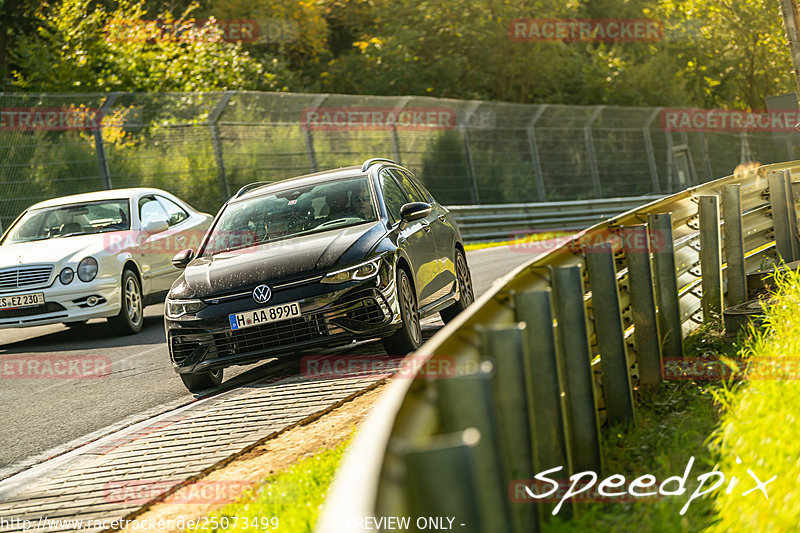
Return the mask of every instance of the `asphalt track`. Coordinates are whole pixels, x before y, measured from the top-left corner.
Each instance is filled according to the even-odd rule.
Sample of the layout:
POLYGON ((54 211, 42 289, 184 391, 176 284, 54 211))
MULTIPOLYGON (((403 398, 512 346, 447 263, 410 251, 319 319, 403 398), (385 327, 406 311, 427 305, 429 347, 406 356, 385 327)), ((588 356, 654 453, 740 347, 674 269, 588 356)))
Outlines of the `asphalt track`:
MULTIPOLYGON (((42 357, 93 356, 102 361, 110 361, 110 374, 100 378, 62 379, 56 378, 18 379, 0 374, 0 479, 101 436, 196 400, 196 396, 187 391, 171 367, 165 341, 162 315, 163 305, 147 307, 143 329, 137 336, 113 337, 104 320, 93 320, 80 329, 69 329, 61 324, 0 331, 0 355, 42 357)), ((468 252, 468 259, 477 296, 485 291, 498 279, 517 266, 531 259, 532 255, 505 246, 468 252)), ((282 370, 288 362, 279 358, 253 365, 227 368, 222 388, 226 390, 282 370)), ((377 355, 384 354, 380 342, 368 342, 367 349, 377 355)), ((428 331, 442 324, 432 317, 425 321, 428 331)))

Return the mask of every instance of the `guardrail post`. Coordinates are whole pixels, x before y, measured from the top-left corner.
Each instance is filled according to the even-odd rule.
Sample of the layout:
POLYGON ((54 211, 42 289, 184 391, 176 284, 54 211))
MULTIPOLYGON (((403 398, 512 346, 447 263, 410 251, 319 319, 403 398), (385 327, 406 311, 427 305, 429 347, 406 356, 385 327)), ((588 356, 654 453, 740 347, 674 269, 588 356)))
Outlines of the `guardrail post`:
POLYGON ((788 215, 788 220, 791 236, 792 252, 794 261, 800 259, 800 236, 798 233, 798 229, 797 216, 792 185, 791 171, 785 169, 783 173, 788 215))
POLYGON ((586 324, 586 311, 584 301, 584 290, 580 265, 551 269, 555 300, 557 327, 557 337, 561 347, 559 355, 564 358, 560 366, 563 370, 567 411, 567 433, 571 458, 572 474, 585 471, 592 471, 601 476, 602 466, 597 408, 591 363, 591 353, 586 324))
POLYGON ((795 260, 795 248, 791 221, 789 213, 791 208, 790 203, 793 199, 787 188, 787 180, 783 170, 770 173, 768 177, 769 193, 776 245, 778 252, 785 262, 790 262, 795 260))
POLYGON ((721 257, 720 239, 719 200, 716 195, 699 196, 698 210, 700 229, 700 251, 702 295, 701 299, 704 323, 708 323, 721 315, 723 307, 722 298, 721 257))
POLYGON ((406 474, 406 492, 414 527, 417 517, 444 516, 455 518, 454 523, 465 525, 467 531, 484 531, 478 511, 478 493, 482 488, 476 484, 474 468, 475 460, 475 447, 480 440, 480 434, 476 429, 470 428, 458 433, 437 436, 432 443, 402 453, 406 474))
POLYGON ((649 387, 660 384, 662 374, 661 370, 662 364, 660 338, 650 254, 652 245, 657 251, 664 241, 663 237, 652 231, 648 232, 648 226, 643 224, 623 228, 623 241, 625 245, 625 254, 628 270, 628 279, 632 313, 640 386, 649 387))
POLYGON ((653 252, 655 289, 661 347, 663 357, 683 357, 682 333, 675 261, 673 229, 671 213, 648 215, 648 223, 651 239, 655 236, 662 244, 653 252))
MULTIPOLYGON (((506 492, 508 495, 514 481, 530 479, 534 473, 533 460, 533 448, 530 422, 532 414, 529 410, 526 388, 524 355, 526 351, 525 323, 511 326, 502 326, 494 328, 481 329, 481 354, 492 357, 496 361, 495 374, 492 384, 496 419, 498 423, 498 442, 504 469, 504 483, 508 488, 506 492)), ((538 518, 537 507, 527 502, 510 502, 514 532, 538 531, 538 518)))
POLYGON ((491 372, 481 371, 436 381, 436 388, 440 401, 442 428, 444 432, 462 431, 467 428, 474 427, 480 432, 481 438, 474 450, 476 490, 478 497, 478 512, 484 533, 511 531, 510 507, 507 487, 503 485, 502 464, 498 451, 497 426, 490 385, 491 372))
MULTIPOLYGON (((565 430, 566 424, 562 393, 564 389, 563 376, 559 373, 556 341, 553 327, 552 298, 550 289, 514 293, 515 319, 526 323, 525 333, 528 339, 525 345, 526 351, 524 355, 526 385, 530 422, 534 472, 540 472, 561 466, 568 472, 572 471, 565 430)), ((571 507, 565 505, 560 512, 564 516, 571 514, 571 507)), ((546 515, 545 510, 554 506, 543 503, 540 517, 546 515)))
POLYGON ((723 187, 723 208, 725 257, 727 265, 726 273, 727 279, 727 306, 733 306, 747 301, 747 289, 744 248, 742 214, 739 184, 728 184, 723 187))
POLYGON ((602 370, 602 388, 608 420, 612 423, 618 422, 625 423, 633 422, 635 417, 631 383, 624 336, 624 330, 619 299, 615 262, 611 243, 607 241, 589 246, 585 249, 592 295, 592 306, 597 342, 602 370))

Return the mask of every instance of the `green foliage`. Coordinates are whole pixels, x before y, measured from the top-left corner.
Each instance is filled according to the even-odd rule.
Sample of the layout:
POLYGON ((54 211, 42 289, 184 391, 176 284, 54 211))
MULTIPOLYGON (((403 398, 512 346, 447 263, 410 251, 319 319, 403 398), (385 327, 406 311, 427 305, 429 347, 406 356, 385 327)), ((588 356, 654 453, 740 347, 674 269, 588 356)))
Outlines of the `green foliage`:
POLYGON ((273 71, 268 71, 238 44, 222 42, 219 28, 212 24, 199 27, 190 16, 192 8, 175 20, 168 12, 159 17, 165 26, 145 21, 146 9, 143 1, 121 0, 116 10, 108 12, 103 7, 93 7, 92 0, 63 0, 52 5, 44 4, 36 13, 38 26, 34 34, 20 37, 13 53, 15 68, 13 72, 15 87, 22 90, 47 92, 124 90, 131 91, 186 91, 240 89, 278 89, 282 87, 277 65, 272 63, 273 71))
MULTIPOLYGON (((321 452, 294 465, 288 470, 267 478, 259 488, 244 495, 241 500, 225 507, 212 515, 221 518, 227 516, 232 526, 235 519, 251 521, 265 517, 277 517, 279 521, 278 531, 285 531, 295 533, 310 533, 313 529, 328 488, 350 441, 346 441, 338 446, 321 452)), ((240 523, 238 527, 196 529, 196 531, 262 531, 266 528, 242 528, 240 523)))
POLYGON ((11 51, 10 69, 14 88, 39 91, 256 89, 387 95, 417 95, 530 103, 603 104, 646 106, 689 106, 764 109, 764 97, 793 90, 791 66, 778 4, 770 0, 477 0, 469 2, 458 0, 199 0, 199 4, 176 0, 169 3, 173 12, 163 11, 163 4, 149 0, 54 0, 38 8, 28 0, 9 0, 1 8, 16 16, 0 41, 0 72, 5 62, 5 49, 11 51), (588 18, 655 19, 663 23, 663 40, 652 42, 516 42, 508 35, 511 21, 528 18, 588 18), (216 25, 196 29, 191 17, 225 20, 284 20, 298 30, 295 38, 275 43, 266 38, 243 44, 221 42, 216 25), (167 38, 156 26, 138 25, 133 39, 108 39, 132 20, 157 19, 179 28, 182 39, 167 38))

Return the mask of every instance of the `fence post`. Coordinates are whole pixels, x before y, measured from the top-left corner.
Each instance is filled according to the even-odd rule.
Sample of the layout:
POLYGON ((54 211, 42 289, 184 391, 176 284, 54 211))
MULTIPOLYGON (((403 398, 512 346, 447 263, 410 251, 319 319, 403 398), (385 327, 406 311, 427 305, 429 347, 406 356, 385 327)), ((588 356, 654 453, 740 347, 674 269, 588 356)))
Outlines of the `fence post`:
POLYGON ((655 231, 648 231, 648 226, 643 224, 623 228, 623 241, 626 245, 625 256, 628 268, 628 280, 635 340, 640 386, 651 387, 661 383, 661 349, 653 277, 650 254, 652 242, 657 247, 662 245, 663 239, 655 231))
MULTIPOLYGON (((505 474, 504 483, 507 495, 515 480, 530 479, 534 473, 533 460, 533 447, 530 424, 531 414, 527 400, 524 355, 526 351, 525 323, 511 326, 481 329, 481 354, 492 357, 496 361, 495 374, 492 384, 496 419, 498 423, 498 442, 505 474)), ((510 506, 514 530, 518 532, 538 531, 538 518, 537 507, 528 502, 512 502, 510 506)))
MULTIPOLYGON (((394 160, 397 164, 402 165, 402 161, 399 143, 399 139, 396 126, 396 121, 392 123, 391 136, 391 140, 394 160)), ((409 95, 401 98, 399 103, 395 107, 393 111, 395 119, 399 116, 402 111, 407 105, 411 98, 409 95)))
POLYGON ((676 273, 672 219, 671 213, 648 215, 648 224, 651 234, 656 236, 663 241, 660 247, 653 253, 655 289, 662 353, 663 357, 683 357, 682 331, 676 273))
POLYGON ((592 313, 594 318, 596 339, 601 359, 603 396, 609 423, 619 422, 624 423, 633 422, 635 417, 632 392, 622 317, 616 275, 616 267, 611 243, 607 241, 585 247, 586 258, 592 295, 592 313))
POLYGON ((557 334, 561 349, 559 353, 563 360, 560 366, 563 370, 567 411, 567 433, 570 444, 572 474, 589 470, 601 475, 602 462, 593 373, 591 362, 591 353, 586 324, 586 314, 581 266, 551 268, 551 277, 554 290, 557 327, 557 334))
POLYGON ((480 198, 478 185, 471 153, 469 132, 468 127, 471 117, 475 110, 480 106, 480 102, 472 104, 465 114, 464 124, 461 127, 465 157, 467 168, 467 174, 471 184, 471 193, 473 205, 480 205, 480 198))
POLYGON ((439 398, 440 417, 444 432, 454 432, 473 427, 479 431, 481 437, 474 450, 475 477, 478 487, 478 512, 484 533, 499 531, 511 531, 510 525, 511 521, 507 487, 503 485, 502 467, 497 439, 497 424, 490 386, 491 372, 480 371, 451 378, 436 380, 435 385, 439 398))
POLYGON ((587 153, 589 158, 590 168, 593 187, 595 198, 602 198, 602 192, 599 177, 599 172, 593 142, 593 136, 591 128, 592 125, 600 115, 605 106, 597 106, 592 113, 584 126, 584 133, 587 153))
POLYGON ((733 306, 747 301, 747 288, 744 249, 742 216, 740 190, 740 184, 728 184, 723 187, 724 248, 727 267, 726 271, 727 279, 727 306, 733 306))
MULTIPOLYGON (((309 165, 310 172, 314 173, 318 171, 318 165, 311 131, 307 124, 301 124, 301 128, 303 133, 309 165)), ((310 112, 315 112, 329 96, 327 93, 322 95, 318 95, 313 102, 310 108, 310 112)), ((307 112, 304 116, 308 116, 307 112)))
POLYGON ((713 180, 714 176, 712 170, 706 139, 704 133, 701 131, 697 132, 698 140, 701 152, 701 157, 703 161, 704 168, 706 175, 706 180, 713 180))
POLYGON ((482 488, 476 483, 475 468, 475 448, 482 437, 476 429, 469 428, 456 433, 438 436, 430 443, 401 452, 406 473, 406 485, 412 521, 421 516, 446 516, 455 518, 455 523, 464 524, 467 531, 477 532, 483 530, 478 509, 478 493, 482 488))
POLYGON ((214 108, 209 114, 207 123, 209 128, 212 146, 217 164, 220 188, 222 195, 222 201, 225 202, 231 195, 229 184, 226 175, 223 152, 218 125, 218 120, 234 93, 234 91, 224 91, 214 108))
POLYGON ((527 129, 527 133, 532 162, 533 169, 536 182, 538 200, 542 202, 546 201, 546 193, 544 183, 544 179, 541 167, 541 163, 538 150, 538 144, 534 127, 550 104, 539 105, 527 129))
MULTIPOLYGON (((528 339, 524 356, 525 367, 524 372, 527 384, 528 407, 529 411, 534 472, 540 472, 561 466, 568 472, 572 471, 565 429, 566 423, 562 393, 564 389, 563 375, 559 374, 558 365, 557 346, 553 327, 552 296, 550 288, 543 290, 514 293, 515 320, 526 323, 525 333, 528 339)), ((571 507, 562 508, 565 517, 571 513, 571 507)), ((554 507, 543 504, 545 508, 554 507)))
MULTIPOLYGON (((103 188, 107 190, 112 188, 112 184, 110 175, 110 171, 105 150, 102 129, 102 120, 107 114, 120 94, 119 92, 112 92, 104 100, 100 110, 99 122, 93 132, 95 147, 101 179, 103 184, 103 188)), ((3 228, 0 225, 0 230, 3 228)))
POLYGON ((656 162, 650 129, 652 123, 662 110, 662 108, 656 108, 651 115, 642 130, 643 138, 646 150, 652 185, 654 193, 660 194, 661 190, 656 162))
POLYGON ((723 306, 722 300, 721 262, 719 212, 719 198, 715 195, 705 195, 699 197, 698 209, 700 229, 700 249, 702 296, 701 298, 704 324, 713 320, 715 316, 721 315, 723 306))

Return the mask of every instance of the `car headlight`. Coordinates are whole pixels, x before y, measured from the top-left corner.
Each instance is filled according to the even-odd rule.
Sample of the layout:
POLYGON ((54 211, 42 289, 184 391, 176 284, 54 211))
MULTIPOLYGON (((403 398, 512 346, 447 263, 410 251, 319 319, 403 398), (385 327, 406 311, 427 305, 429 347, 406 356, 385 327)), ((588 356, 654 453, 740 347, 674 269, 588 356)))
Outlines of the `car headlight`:
POLYGON ((74 272, 71 268, 67 267, 60 272, 59 277, 60 282, 64 285, 68 285, 73 281, 74 277, 74 272))
POLYGON ((166 301, 165 310, 165 314, 170 318, 179 318, 188 315, 194 315, 201 310, 206 307, 206 304, 200 300, 173 300, 168 298, 166 301))
POLYGON ((375 276, 378 272, 381 258, 379 257, 369 261, 337 271, 329 273, 322 278, 321 282, 331 284, 340 283, 348 281, 358 281, 367 279, 375 276))
POLYGON ((92 257, 86 257, 78 264, 77 273, 79 279, 84 282, 90 282, 95 278, 98 272, 98 265, 97 260, 92 257))

